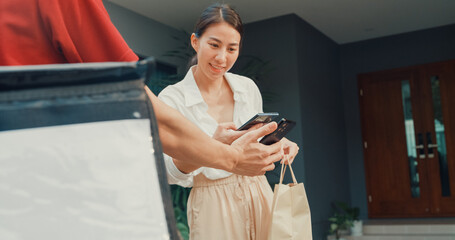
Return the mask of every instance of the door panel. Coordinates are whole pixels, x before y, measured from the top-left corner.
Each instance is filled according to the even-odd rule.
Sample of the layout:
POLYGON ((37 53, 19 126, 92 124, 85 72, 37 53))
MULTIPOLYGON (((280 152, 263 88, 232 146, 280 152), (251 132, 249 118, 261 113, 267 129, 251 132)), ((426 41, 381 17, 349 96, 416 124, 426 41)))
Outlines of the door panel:
POLYGON ((455 94, 455 61, 437 63, 365 74, 359 75, 360 103, 362 122, 362 134, 363 138, 369 212, 370 217, 414 217, 455 216, 455 98, 449 96, 455 94))
POLYGON ((368 179, 369 209, 370 217, 385 217, 419 215, 426 214, 425 207, 428 203, 428 198, 423 199, 420 197, 421 191, 427 191, 420 183, 421 174, 419 172, 414 131, 415 126, 419 127, 422 123, 412 119, 419 119, 414 115, 418 112, 412 110, 419 104, 412 98, 404 99, 403 94, 412 96, 415 89, 415 74, 411 71, 403 71, 365 76, 361 77, 363 124, 364 146, 366 174, 368 179), (407 138, 415 142, 409 148, 407 138))
POLYGON ((455 98, 449 96, 455 94, 455 61, 441 63, 428 65, 422 71, 423 78, 422 83, 425 89, 422 93, 422 98, 426 104, 424 104, 425 111, 428 115, 426 119, 425 126, 426 134, 431 136, 427 136, 427 151, 428 151, 427 160, 431 168, 427 171, 432 173, 429 181, 434 188, 432 198, 432 212, 441 216, 455 216, 455 160, 454 155, 455 141, 455 98), (433 152, 434 156, 430 156, 433 152), (431 143, 428 142, 430 138, 431 143), (428 144, 435 144, 432 146, 428 144))

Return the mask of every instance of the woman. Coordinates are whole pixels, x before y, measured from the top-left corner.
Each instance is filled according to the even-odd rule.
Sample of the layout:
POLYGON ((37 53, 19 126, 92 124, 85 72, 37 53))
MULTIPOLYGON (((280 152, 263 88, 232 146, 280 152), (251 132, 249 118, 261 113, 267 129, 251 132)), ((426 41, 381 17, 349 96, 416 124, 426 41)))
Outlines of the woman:
MULTIPOLYGON (((182 113, 186 117, 201 128, 206 133, 219 141, 229 144, 246 131, 232 131, 257 113, 262 111, 262 97, 257 87, 251 79, 227 72, 238 58, 243 31, 241 19, 237 13, 226 4, 214 4, 207 8, 202 14, 191 37, 191 44, 197 54, 197 65, 191 67, 184 79, 178 83, 167 87, 160 93, 159 98, 182 113)), ((225 239, 245 240, 250 239, 265 239, 268 230, 267 225, 270 215, 273 193, 264 175, 252 177, 238 175, 217 169, 195 166, 180 160, 166 157, 166 165, 170 183, 187 187, 193 186, 188 202, 188 221, 190 229, 190 239, 202 240, 225 239)), ((281 143, 288 158, 291 163, 298 151, 297 145, 284 138, 281 143)))

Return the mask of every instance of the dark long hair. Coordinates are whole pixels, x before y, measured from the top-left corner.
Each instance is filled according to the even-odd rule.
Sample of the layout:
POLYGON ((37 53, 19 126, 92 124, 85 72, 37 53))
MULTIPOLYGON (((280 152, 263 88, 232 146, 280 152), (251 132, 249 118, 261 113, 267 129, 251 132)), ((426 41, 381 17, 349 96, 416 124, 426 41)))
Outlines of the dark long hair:
MULTIPOLYGON (((225 22, 232 26, 240 35, 242 42, 243 32, 243 25, 240 17, 238 13, 227 4, 215 3, 206 8, 202 13, 199 19, 194 28, 194 33, 197 38, 203 35, 205 31, 209 26, 213 24, 225 22)), ((189 67, 190 66, 197 64, 197 55, 192 57, 189 63, 189 67)))

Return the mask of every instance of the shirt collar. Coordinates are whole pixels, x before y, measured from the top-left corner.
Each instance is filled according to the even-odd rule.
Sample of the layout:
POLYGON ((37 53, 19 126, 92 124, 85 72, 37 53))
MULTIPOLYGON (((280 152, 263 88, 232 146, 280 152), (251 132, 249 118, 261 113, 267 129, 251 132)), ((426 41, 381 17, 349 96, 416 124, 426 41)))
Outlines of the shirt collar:
MULTIPOLYGON (((182 87, 186 88, 183 90, 185 101, 185 106, 190 106, 195 105, 201 103, 205 103, 194 78, 193 71, 191 71, 195 66, 191 67, 182 81, 182 87)), ((235 75, 231 73, 226 73, 224 76, 229 84, 234 96, 233 97, 235 102, 246 102, 247 100, 246 95, 248 92, 244 83, 239 79, 235 79, 235 75)))
POLYGON ((185 89, 182 89, 183 94, 185 99, 185 106, 188 106, 187 107, 201 103, 205 103, 201 94, 194 78, 194 76, 192 70, 194 66, 193 65, 188 71, 186 75, 182 81, 182 87, 185 89))
POLYGON ((224 75, 228 82, 234 94, 244 95, 248 93, 247 89, 246 88, 246 83, 244 82, 240 79, 236 78, 234 74, 230 73, 227 73, 224 75))

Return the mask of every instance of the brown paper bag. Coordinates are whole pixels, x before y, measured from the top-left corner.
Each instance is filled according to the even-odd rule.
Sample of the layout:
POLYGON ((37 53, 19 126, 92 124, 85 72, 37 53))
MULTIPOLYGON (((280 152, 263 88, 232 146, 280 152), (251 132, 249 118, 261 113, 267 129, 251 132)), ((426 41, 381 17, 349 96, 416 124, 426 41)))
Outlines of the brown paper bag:
POLYGON ((269 227, 269 231, 268 240, 282 240, 286 239, 301 240, 312 240, 312 231, 310 210, 305 190, 303 183, 297 183, 297 182, 290 164, 288 165, 294 182, 290 184, 282 184, 283 179, 286 168, 287 167, 282 164, 279 184, 275 185, 273 202, 272 203, 272 215, 269 227))

